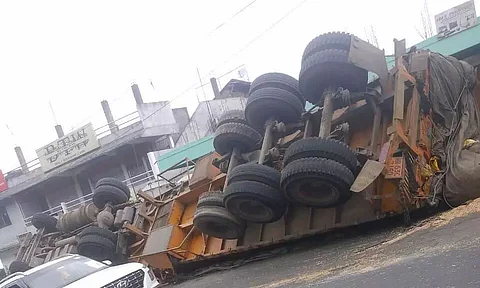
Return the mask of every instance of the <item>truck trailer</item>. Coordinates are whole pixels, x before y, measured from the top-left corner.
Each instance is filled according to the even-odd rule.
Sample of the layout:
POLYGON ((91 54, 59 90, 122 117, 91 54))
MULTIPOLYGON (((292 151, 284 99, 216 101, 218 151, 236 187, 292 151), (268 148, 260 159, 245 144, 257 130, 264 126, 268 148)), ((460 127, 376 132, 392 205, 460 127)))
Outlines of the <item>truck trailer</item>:
POLYGON ((475 91, 477 76, 475 69, 465 61, 412 47, 407 51, 404 41, 395 41, 395 55, 387 57, 383 51, 353 35, 334 32, 320 35, 308 44, 301 58, 301 71, 298 79, 282 73, 266 73, 256 78, 251 85, 245 109, 229 111, 217 120, 213 142, 215 151, 192 164, 191 160, 185 159, 188 182, 170 182, 172 189, 160 194, 141 192, 131 198, 125 184, 115 179, 102 179, 96 185, 92 203, 56 218, 49 215, 37 215, 31 222, 39 229, 36 234, 24 237, 15 265, 26 268, 38 265, 66 253, 77 253, 99 260, 109 259, 115 262, 133 261, 147 264, 162 281, 170 281, 175 274, 203 262, 214 263, 222 257, 280 244, 284 242, 402 214, 407 222, 413 210, 442 205, 455 206, 479 196, 476 186, 480 180, 475 155, 479 150, 478 135, 479 119, 475 91))

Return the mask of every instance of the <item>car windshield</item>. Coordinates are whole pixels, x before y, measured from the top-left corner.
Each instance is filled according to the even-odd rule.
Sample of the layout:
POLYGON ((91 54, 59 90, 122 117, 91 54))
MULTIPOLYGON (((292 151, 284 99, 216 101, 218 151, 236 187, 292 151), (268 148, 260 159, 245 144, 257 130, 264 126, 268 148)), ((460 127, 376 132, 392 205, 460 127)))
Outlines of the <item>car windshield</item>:
POLYGON ((75 256, 70 258, 59 261, 45 267, 30 270, 26 276, 22 280, 31 288, 60 288, 70 284, 84 277, 108 267, 102 263, 80 256, 75 256))

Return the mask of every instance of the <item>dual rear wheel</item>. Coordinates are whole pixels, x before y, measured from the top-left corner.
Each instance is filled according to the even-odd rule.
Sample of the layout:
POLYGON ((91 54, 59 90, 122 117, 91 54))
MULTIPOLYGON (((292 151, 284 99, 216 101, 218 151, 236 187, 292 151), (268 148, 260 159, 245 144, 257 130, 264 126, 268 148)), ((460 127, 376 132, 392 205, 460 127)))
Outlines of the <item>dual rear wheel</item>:
MULTIPOLYGON (((227 176, 224 192, 216 192, 214 202, 208 201, 213 196, 201 195, 194 221, 195 226, 208 235, 221 238, 243 235, 245 222, 268 223, 277 221, 282 217, 289 202, 299 205, 321 208, 328 208, 342 205, 351 198, 350 188, 354 181, 358 163, 355 153, 344 143, 333 139, 323 138, 307 138, 295 142, 284 153, 282 173, 271 167, 254 163, 241 164, 232 169, 227 176), (216 225, 220 218, 224 226, 216 225), (214 231, 224 231, 219 234, 214 231)), ((299 123, 306 101, 323 106, 323 93, 328 89, 344 88, 354 92, 362 92, 366 90, 368 72, 349 63, 349 53, 355 39, 352 35, 344 33, 328 33, 319 36, 311 41, 307 46, 302 57, 301 71, 298 81, 292 77, 281 73, 268 73, 260 76, 252 82, 244 114, 238 111, 227 113, 219 119, 219 126, 215 132, 214 147, 219 154, 226 155, 236 148, 243 154, 260 149, 262 138, 267 123, 272 120, 286 124, 299 123)))

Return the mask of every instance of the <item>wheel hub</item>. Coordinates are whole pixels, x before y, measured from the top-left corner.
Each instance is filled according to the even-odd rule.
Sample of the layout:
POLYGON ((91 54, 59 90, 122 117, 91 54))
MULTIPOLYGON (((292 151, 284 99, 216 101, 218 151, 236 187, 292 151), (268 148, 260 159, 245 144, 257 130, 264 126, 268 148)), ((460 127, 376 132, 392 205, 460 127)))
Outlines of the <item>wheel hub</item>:
POLYGON ((271 208, 258 201, 253 200, 249 199, 239 199, 236 205, 238 207, 237 211, 239 216, 244 219, 257 222, 268 221, 272 218, 274 213, 271 208))
POLYGON ((300 199, 305 202, 319 205, 333 205, 339 198, 340 193, 337 188, 329 183, 322 181, 310 181, 312 182, 307 182, 300 185, 299 189, 297 194, 300 199))

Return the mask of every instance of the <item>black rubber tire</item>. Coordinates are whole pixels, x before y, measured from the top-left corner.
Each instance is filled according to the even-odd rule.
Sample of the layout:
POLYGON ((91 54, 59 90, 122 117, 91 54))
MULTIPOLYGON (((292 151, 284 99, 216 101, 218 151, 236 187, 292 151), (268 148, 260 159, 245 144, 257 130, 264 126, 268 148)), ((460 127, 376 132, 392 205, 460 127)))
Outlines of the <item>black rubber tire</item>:
POLYGON ((110 202, 114 205, 125 203, 129 200, 129 196, 128 196, 120 189, 114 186, 106 185, 102 185, 94 189, 93 201, 94 205, 99 209, 103 209, 106 203, 110 202))
POLYGON ((313 157, 324 158, 336 161, 346 166, 354 174, 357 170, 357 159, 355 153, 350 148, 350 147, 343 142, 334 139, 316 138, 307 138, 298 140, 288 147, 284 155, 284 167, 296 160, 303 158, 308 158, 313 157))
POLYGON ((79 234, 80 238, 89 235, 94 235, 102 237, 107 239, 115 243, 117 242, 117 235, 109 230, 96 226, 89 226, 82 230, 79 234))
POLYGON ((99 180, 96 184, 95 188, 97 188, 100 186, 104 185, 108 185, 113 186, 120 189, 121 190, 129 197, 130 197, 130 190, 127 185, 120 180, 115 178, 109 177, 105 178, 103 178, 99 180))
POLYGON ((80 238, 77 246, 78 254, 85 256, 94 260, 100 261, 107 260, 112 260, 116 251, 116 244, 110 240, 101 236, 92 234, 90 235, 86 235, 80 238))
POLYGON ((305 206, 321 208, 328 208, 338 206, 344 204, 352 195, 350 188, 354 181, 354 177, 351 171, 345 166, 338 162, 332 160, 321 158, 303 158, 292 162, 285 167, 282 171, 281 186, 288 200, 293 203, 305 206))
POLYGON ((350 90, 350 92, 362 92, 366 90, 368 79, 368 71, 365 70, 348 63, 348 58, 349 52, 344 50, 332 49, 325 49, 310 56, 303 62, 299 78, 299 88, 306 100, 310 101, 311 103, 323 105, 323 94, 327 88, 331 87, 335 90, 340 87, 350 90))
POLYGON ((287 203, 284 194, 280 190, 263 183, 251 181, 240 181, 238 182, 231 183, 224 189, 224 203, 225 207, 229 212, 238 217, 247 221, 258 223, 271 223, 280 219, 284 214, 287 203))
POLYGON ((305 100, 301 94, 299 88, 298 84, 298 80, 291 76, 286 74, 273 72, 272 73, 268 73, 261 75, 254 80, 250 86, 249 95, 258 90, 264 88, 277 88, 282 89, 288 91, 296 96, 301 102, 304 107, 305 105, 305 100))
POLYGON ((230 174, 227 175, 227 181, 228 185, 236 182, 243 181, 253 181, 263 183, 275 189, 280 190, 280 183, 281 173, 275 169, 271 167, 264 165, 253 163, 249 163, 245 164, 242 164, 235 167, 231 170, 230 174))
POLYGON ((297 96, 286 90, 278 88, 262 88, 253 92, 248 98, 245 111, 245 115, 247 120, 250 125, 259 131, 263 131, 267 120, 273 118, 279 122, 290 123, 298 122, 304 109, 304 106, 297 96))
POLYGON ((336 49, 348 51, 350 50, 352 35, 348 33, 342 32, 329 32, 318 36, 309 42, 304 51, 302 58, 302 63, 310 56, 314 54, 323 50, 330 49, 336 49))
POLYGON ((31 223, 34 227, 38 229, 45 228, 45 233, 49 233, 57 231, 57 227, 56 227, 58 220, 58 219, 53 216, 47 214, 41 213, 35 213, 32 217, 31 219, 31 223))
POLYGON ((235 147, 239 148, 240 152, 243 153, 251 152, 260 148, 262 137, 256 130, 251 127, 244 124, 238 123, 227 123, 220 126, 216 129, 214 138, 213 143, 215 151, 222 155, 230 153, 233 149, 235 147))
MULTIPOLYGON (((11 274, 19 272, 25 272, 30 269, 33 268, 23 261, 15 260, 9 265, 9 273, 11 274)), ((13 287, 15 287, 14 285, 13 287)))
POLYGON ((227 123, 239 123, 248 125, 248 124, 245 118, 245 112, 242 110, 231 110, 224 112, 218 119, 217 127, 224 124, 227 123))
POLYGON ((223 239, 237 239, 243 236, 245 232, 245 223, 241 220, 234 216, 229 213, 225 208, 216 206, 209 207, 204 207, 198 208, 194 215, 193 223, 195 227, 205 234, 216 238, 223 239))
POLYGON ((209 191, 201 194, 197 203, 197 209, 201 207, 210 206, 224 207, 223 202, 223 192, 219 191, 209 191))

